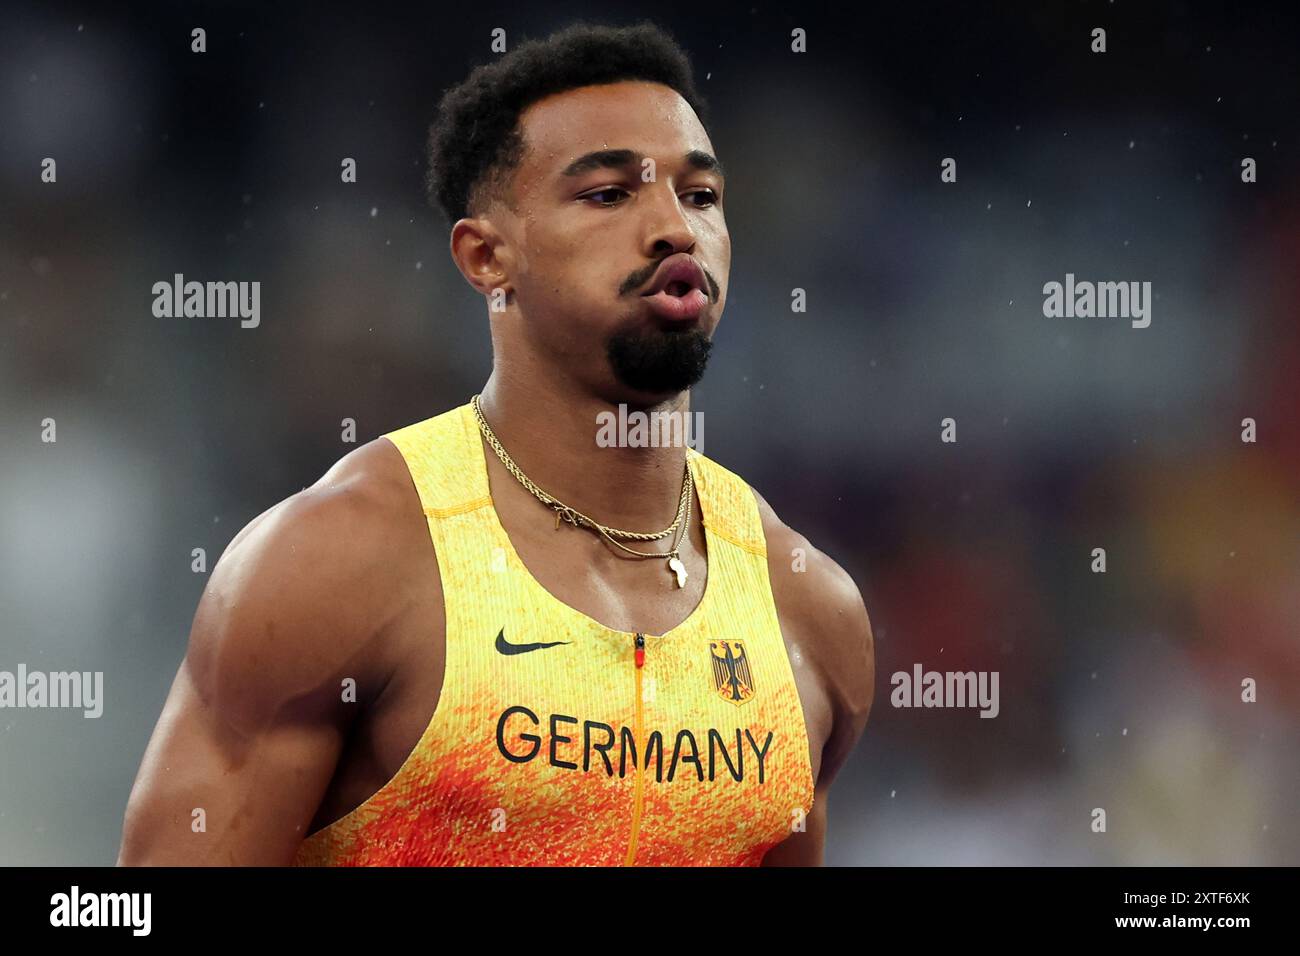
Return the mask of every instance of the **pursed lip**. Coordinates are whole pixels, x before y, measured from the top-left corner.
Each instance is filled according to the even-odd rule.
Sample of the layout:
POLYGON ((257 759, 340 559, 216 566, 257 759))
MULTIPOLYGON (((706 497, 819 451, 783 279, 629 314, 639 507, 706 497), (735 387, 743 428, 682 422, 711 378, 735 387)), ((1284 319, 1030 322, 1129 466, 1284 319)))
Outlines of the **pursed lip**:
POLYGON ((699 290, 709 297, 705 274, 702 268, 689 254, 679 253, 668 257, 661 263, 651 279, 650 285, 641 295, 648 296, 664 291, 668 285, 678 281, 686 283, 692 288, 699 290))

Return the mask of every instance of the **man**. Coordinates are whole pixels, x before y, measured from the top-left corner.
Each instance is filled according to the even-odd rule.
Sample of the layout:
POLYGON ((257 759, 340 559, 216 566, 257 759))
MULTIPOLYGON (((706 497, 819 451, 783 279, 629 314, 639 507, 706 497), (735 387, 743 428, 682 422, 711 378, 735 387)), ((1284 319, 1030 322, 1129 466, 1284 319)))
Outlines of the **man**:
POLYGON ((650 25, 615 30, 580 25, 510 53, 446 94, 430 138, 430 192, 452 222, 451 254, 466 280, 487 299, 495 363, 480 398, 374 441, 344 457, 319 482, 259 516, 237 535, 218 564, 198 608, 188 651, 130 797, 120 864, 667 865, 821 864, 829 787, 865 726, 873 695, 872 631, 860 594, 846 572, 783 523, 740 478, 681 442, 629 448, 596 441, 603 412, 627 408, 685 415, 725 304, 730 258, 722 170, 703 125, 687 59, 669 37, 650 25))

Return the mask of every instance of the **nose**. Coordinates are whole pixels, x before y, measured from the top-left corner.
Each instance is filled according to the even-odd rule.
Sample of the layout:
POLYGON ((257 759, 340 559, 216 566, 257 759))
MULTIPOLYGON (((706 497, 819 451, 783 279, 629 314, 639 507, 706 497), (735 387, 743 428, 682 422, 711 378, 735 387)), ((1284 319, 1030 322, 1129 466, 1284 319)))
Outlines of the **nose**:
POLYGON ((670 184, 661 183, 651 190, 646 236, 647 256, 658 259, 680 252, 692 252, 697 238, 684 211, 681 201, 670 184))

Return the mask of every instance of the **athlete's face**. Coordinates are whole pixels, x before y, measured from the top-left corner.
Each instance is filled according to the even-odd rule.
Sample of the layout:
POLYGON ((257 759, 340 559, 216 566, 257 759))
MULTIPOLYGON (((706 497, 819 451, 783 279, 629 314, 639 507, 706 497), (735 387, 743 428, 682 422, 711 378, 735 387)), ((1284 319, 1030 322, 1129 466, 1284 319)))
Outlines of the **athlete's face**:
POLYGON ((692 108, 672 88, 647 82, 620 82, 565 91, 531 105, 520 118, 525 154, 513 180, 514 212, 496 204, 487 215, 500 230, 502 283, 511 295, 509 319, 535 351, 615 401, 658 401, 687 389, 702 377, 713 333, 724 309, 731 253, 723 209, 724 180, 709 139, 692 108), (702 293, 678 298, 682 285, 655 299, 645 295, 661 261, 692 259, 704 273, 702 293))

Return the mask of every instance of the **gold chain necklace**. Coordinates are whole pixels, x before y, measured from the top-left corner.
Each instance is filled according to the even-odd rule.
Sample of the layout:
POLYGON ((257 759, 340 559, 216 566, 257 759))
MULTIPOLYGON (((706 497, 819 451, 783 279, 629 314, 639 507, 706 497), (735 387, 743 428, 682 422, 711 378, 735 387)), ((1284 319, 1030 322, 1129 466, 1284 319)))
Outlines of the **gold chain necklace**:
POLYGON ((668 570, 675 575, 677 586, 683 589, 688 575, 678 552, 689 527, 693 489, 693 480, 688 461, 685 467, 682 490, 675 519, 668 527, 658 533, 630 532, 603 525, 557 499, 533 483, 512 460, 484 418, 479 403, 480 395, 476 394, 471 400, 472 408, 483 435, 509 473, 545 505, 556 511, 556 530, 563 519, 576 527, 587 527, 596 531, 610 543, 627 553, 640 558, 666 558, 668 570), (645 541, 658 540, 669 536, 680 529, 671 551, 661 553, 635 551, 614 539, 620 537, 629 540, 645 541))

